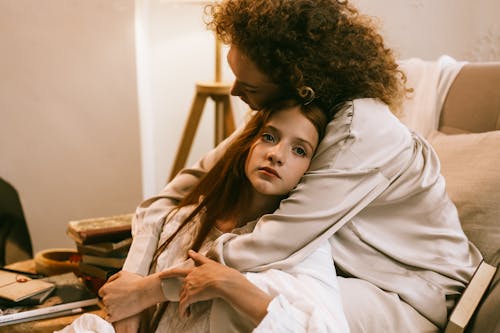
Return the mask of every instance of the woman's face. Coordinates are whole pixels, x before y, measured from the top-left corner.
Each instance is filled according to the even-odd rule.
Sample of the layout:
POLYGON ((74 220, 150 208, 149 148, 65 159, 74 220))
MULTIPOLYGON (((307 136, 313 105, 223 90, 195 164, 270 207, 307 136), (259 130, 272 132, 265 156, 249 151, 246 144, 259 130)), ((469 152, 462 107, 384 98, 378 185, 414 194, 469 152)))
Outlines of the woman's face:
POLYGON ((245 173, 253 187, 258 193, 265 195, 281 196, 290 192, 298 183, 308 168, 318 142, 318 134, 315 127, 301 112, 298 105, 290 108, 274 112, 265 126, 260 135, 253 144, 248 155, 245 166, 245 173))
POLYGON ((231 92, 232 96, 238 96, 254 110, 260 110, 272 101, 276 100, 280 94, 279 86, 273 83, 269 77, 258 69, 255 63, 251 60, 242 52, 236 46, 232 45, 229 51, 227 58, 229 64, 235 76, 235 80, 231 92))

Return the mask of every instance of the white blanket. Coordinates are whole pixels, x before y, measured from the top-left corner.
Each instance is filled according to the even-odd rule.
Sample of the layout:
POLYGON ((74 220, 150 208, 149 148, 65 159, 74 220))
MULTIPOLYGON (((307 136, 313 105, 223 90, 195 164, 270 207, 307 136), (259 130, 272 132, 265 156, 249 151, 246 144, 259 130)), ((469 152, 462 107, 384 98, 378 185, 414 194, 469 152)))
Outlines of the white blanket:
POLYGON ((108 322, 96 315, 87 313, 79 317, 70 324, 61 330, 53 332, 56 333, 115 333, 113 326, 108 322))
POLYGON ((412 58, 400 61, 399 65, 406 75, 408 80, 406 86, 414 90, 405 101, 403 104, 403 112, 399 119, 411 129, 424 137, 426 137, 438 128, 440 113, 449 89, 460 70, 466 62, 459 62, 449 56, 443 55, 436 61, 427 61, 417 58, 412 58))

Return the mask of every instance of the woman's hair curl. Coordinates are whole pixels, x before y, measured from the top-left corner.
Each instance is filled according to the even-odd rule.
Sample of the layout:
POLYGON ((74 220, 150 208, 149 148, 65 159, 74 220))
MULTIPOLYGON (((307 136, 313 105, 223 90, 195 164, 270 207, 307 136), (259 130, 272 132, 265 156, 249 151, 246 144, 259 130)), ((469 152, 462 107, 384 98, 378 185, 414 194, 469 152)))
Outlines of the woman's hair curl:
POLYGON ((314 101, 315 97, 315 93, 313 89, 311 87, 305 86, 303 86, 299 88, 298 87, 297 92, 298 96, 300 97, 304 105, 307 105, 314 101))

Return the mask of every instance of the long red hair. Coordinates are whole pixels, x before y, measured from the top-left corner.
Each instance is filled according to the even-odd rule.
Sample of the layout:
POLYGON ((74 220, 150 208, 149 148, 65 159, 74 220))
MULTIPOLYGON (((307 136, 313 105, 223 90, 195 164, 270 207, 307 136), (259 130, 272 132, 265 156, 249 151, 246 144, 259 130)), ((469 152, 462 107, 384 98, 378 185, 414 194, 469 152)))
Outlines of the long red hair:
POLYGON ((268 122, 274 111, 299 106, 301 112, 315 127, 318 133, 318 142, 322 139, 329 117, 318 107, 313 103, 306 105, 302 105, 295 100, 289 99, 275 103, 264 110, 255 112, 242 131, 229 145, 225 153, 207 173, 202 177, 200 181, 171 214, 175 214, 180 208, 191 205, 197 205, 194 209, 183 221, 179 227, 157 250, 154 258, 154 262, 178 233, 185 226, 203 211, 200 221, 200 226, 191 247, 194 251, 198 251, 206 237, 215 224, 217 220, 234 217, 242 210, 249 199, 251 185, 245 173, 245 163, 252 145, 260 136, 263 129, 268 122))

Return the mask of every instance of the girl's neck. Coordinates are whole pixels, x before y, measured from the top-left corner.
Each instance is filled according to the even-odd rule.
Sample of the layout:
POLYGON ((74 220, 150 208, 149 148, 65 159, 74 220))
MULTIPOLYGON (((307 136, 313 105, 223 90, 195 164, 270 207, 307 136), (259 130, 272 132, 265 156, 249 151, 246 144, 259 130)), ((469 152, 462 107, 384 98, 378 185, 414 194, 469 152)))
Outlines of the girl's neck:
POLYGON ((274 212, 278 208, 279 204, 283 197, 281 196, 277 196, 263 195, 255 191, 251 191, 249 199, 249 204, 241 216, 245 218, 243 222, 251 221, 257 219, 263 215, 268 214, 274 212))
POLYGON ((229 232, 235 228, 240 227, 249 222, 258 219, 263 215, 271 213, 278 208, 279 204, 283 197, 281 196, 271 196, 263 195, 255 191, 252 191, 249 196, 248 204, 243 207, 235 216, 218 220, 216 223, 218 229, 223 232, 229 232))

